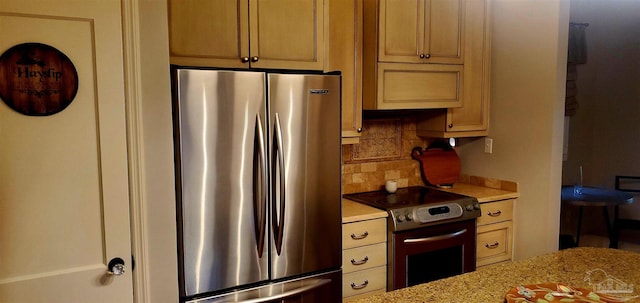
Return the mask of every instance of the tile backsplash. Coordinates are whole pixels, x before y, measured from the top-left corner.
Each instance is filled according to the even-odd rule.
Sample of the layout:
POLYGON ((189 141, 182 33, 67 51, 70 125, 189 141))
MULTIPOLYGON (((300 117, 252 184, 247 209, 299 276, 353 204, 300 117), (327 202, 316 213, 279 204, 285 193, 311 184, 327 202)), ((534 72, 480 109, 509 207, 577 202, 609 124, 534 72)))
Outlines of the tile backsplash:
POLYGON ((343 146, 342 184, 344 194, 379 190, 383 189, 386 180, 396 180, 399 188, 424 184, 421 178, 419 162, 411 158, 411 150, 417 146, 424 148, 428 145, 428 141, 416 135, 416 120, 414 115, 386 118, 364 119, 363 124, 363 130, 359 144, 343 146))

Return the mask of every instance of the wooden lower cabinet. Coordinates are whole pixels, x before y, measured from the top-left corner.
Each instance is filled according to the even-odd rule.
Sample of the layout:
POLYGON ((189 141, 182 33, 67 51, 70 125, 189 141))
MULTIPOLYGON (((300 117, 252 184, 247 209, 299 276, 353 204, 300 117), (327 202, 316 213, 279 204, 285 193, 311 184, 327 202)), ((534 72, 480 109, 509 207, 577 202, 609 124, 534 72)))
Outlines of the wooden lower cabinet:
POLYGON ((482 216, 478 218, 477 225, 477 237, 476 266, 480 267, 500 262, 512 260, 513 234, 513 199, 498 201, 481 203, 482 216))
POLYGON ((386 218, 381 218, 377 219, 367 220, 343 224, 343 300, 344 302, 386 291, 387 265, 387 250, 386 243, 387 239, 386 222, 386 218))
POLYGON ((343 300, 348 300, 352 297, 367 294, 372 294, 372 293, 380 290, 385 291, 386 285, 386 266, 381 266, 368 269, 345 274, 343 277, 343 300))

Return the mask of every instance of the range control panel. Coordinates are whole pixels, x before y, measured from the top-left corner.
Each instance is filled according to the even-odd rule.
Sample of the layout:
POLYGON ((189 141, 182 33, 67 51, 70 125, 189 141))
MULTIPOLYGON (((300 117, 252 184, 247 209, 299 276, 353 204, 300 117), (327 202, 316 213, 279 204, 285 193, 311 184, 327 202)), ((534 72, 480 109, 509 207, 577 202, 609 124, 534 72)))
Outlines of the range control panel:
POLYGON ((393 209, 389 211, 392 219, 394 231, 413 229, 427 226, 440 224, 449 222, 460 221, 478 218, 481 214, 480 205, 476 199, 472 198, 463 201, 452 202, 433 205, 416 206, 410 207, 393 209))

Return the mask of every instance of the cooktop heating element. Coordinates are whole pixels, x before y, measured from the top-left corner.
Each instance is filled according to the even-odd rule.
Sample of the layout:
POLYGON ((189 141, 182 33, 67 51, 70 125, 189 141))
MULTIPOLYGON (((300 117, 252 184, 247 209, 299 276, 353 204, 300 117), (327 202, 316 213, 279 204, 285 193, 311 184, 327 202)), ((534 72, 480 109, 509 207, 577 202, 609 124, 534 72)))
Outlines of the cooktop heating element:
POLYGON ((390 226, 394 231, 406 230, 450 222, 454 222, 478 218, 481 215, 480 206, 476 198, 466 196, 426 187, 416 186, 398 189, 395 193, 388 193, 385 191, 378 191, 350 194, 344 195, 345 198, 358 202, 369 205, 376 208, 388 211, 390 216, 390 223, 393 222, 390 226))

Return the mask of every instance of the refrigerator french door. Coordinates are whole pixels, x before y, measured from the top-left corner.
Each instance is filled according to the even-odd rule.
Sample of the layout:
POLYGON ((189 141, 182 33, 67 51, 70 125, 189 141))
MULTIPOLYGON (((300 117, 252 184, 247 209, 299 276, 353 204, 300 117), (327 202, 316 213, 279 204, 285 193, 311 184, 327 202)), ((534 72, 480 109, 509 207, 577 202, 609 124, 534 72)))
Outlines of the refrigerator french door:
POLYGON ((309 75, 244 71, 189 69, 173 67, 172 71, 178 212, 180 290, 182 301, 205 302, 280 301, 287 298, 292 302, 338 302, 341 294, 341 208, 340 77, 336 75, 309 75))

